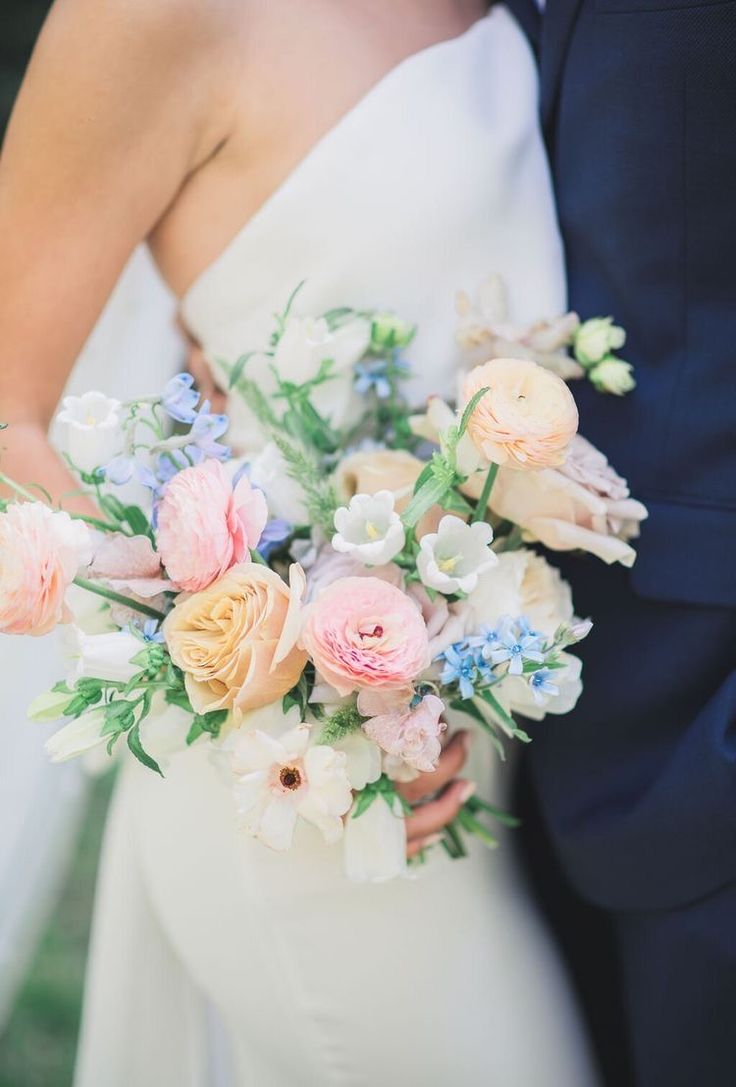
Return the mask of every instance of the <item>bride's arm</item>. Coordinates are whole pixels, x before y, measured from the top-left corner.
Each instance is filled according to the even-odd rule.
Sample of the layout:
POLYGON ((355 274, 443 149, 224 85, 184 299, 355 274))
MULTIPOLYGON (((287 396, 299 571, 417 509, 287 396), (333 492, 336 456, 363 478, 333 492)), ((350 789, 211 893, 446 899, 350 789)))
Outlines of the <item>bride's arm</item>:
POLYGON ((185 0, 58 0, 41 35, 11 120, 0 162, 0 421, 12 424, 1 435, 1 470, 19 480, 42 482, 56 499, 72 489, 73 481, 46 442, 46 429, 71 368, 132 250, 151 231, 191 173, 206 160, 223 137, 210 118, 218 67, 217 5, 185 0))

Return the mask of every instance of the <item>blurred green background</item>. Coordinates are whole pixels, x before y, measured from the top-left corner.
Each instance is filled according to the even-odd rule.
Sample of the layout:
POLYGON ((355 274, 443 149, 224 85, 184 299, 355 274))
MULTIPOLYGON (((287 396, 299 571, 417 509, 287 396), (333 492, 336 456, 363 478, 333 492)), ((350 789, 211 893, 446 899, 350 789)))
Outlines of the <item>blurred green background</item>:
MULTIPOLYGON (((108 775, 92 785, 72 863, 66 877, 58 900, 51 912, 51 919, 37 949, 9 1020, 0 1034, 0 1087, 70 1087, 80 1015, 84 973, 96 872, 105 814, 112 785, 112 776, 108 775)), ((37 35, 50 4, 47 0, 0 0, 0 135, 4 132, 9 114, 37 35)))
POLYGON ((93 782, 73 858, 59 898, 18 995, 12 1014, 0 1038, 0 1087, 67 1087, 71 1084, 80 1015, 85 965, 96 872, 106 810, 112 785, 112 773, 93 782))

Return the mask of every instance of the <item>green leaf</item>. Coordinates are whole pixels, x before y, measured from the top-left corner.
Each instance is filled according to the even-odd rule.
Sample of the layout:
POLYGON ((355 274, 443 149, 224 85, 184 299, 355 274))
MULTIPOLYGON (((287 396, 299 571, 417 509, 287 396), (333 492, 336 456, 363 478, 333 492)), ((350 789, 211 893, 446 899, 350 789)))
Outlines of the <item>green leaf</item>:
POLYGON ((401 516, 402 521, 407 528, 414 528, 425 513, 434 505, 439 503, 451 486, 454 474, 450 468, 449 473, 443 472, 433 472, 431 479, 427 480, 413 497, 401 516))
POLYGON ((477 696, 481 698, 490 708, 503 730, 511 737, 519 739, 525 742, 530 742, 528 735, 521 729, 517 725, 513 718, 501 705, 492 693, 489 688, 483 688, 476 691, 477 696))
POLYGON ((206 733, 199 723, 195 717, 195 719, 190 728, 186 738, 186 744, 191 745, 201 736, 206 733))
POLYGON ((458 440, 463 437, 467 429, 468 424, 475 409, 480 401, 490 389, 490 387, 484 387, 476 392, 464 408, 460 423, 458 429, 458 440))
POLYGON ((498 841, 490 831, 474 817, 465 806, 460 809, 457 816, 457 820, 461 827, 467 832, 472 834, 477 837, 489 848, 496 848, 498 845, 498 841))
POLYGON ((194 713, 188 694, 184 688, 170 689, 165 691, 165 700, 168 704, 176 706, 191 713, 194 713))
POLYGON ((499 822, 508 827, 514 829, 522 825, 521 820, 516 817, 493 805, 477 796, 472 796, 466 803, 466 807, 474 814, 481 811, 490 815, 499 822))
POLYGON ((228 384, 228 388, 232 389, 239 384, 244 374, 245 367, 250 358, 259 353, 255 351, 250 351, 240 356, 233 365, 229 369, 228 384))
POLYGON ((372 805, 379 795, 379 791, 366 785, 366 788, 356 794, 356 801, 353 813, 351 818, 358 818, 372 805))
POLYGON ((144 749, 141 742, 139 730, 139 726, 137 724, 127 732, 127 743, 129 748, 133 754, 143 765, 157 773, 162 777, 164 776, 158 764, 144 749))
POLYGON ((148 518, 142 510, 138 506, 132 505, 124 506, 124 518, 133 533, 137 536, 151 536, 151 526, 148 518))
POLYGON ((506 752, 502 741, 496 732, 493 726, 487 719, 476 704, 470 700, 459 699, 455 699, 450 702, 450 708, 466 714, 474 719, 488 735, 495 750, 501 761, 506 761, 506 752))
POLYGON ((228 711, 224 710, 220 710, 202 714, 196 714, 194 718, 193 727, 196 725, 200 730, 216 738, 219 735, 220 731, 228 716, 228 711))

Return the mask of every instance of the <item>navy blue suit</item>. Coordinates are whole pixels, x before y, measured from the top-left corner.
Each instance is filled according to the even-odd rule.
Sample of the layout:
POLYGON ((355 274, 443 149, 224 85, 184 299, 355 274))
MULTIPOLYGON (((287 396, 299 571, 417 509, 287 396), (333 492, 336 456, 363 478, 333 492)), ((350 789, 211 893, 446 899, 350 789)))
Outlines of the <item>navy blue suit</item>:
MULTIPOLYGON (((637 390, 621 401, 575 385, 583 433, 607 454, 649 510, 632 572, 608 568, 593 558, 568 556, 560 564, 573 583, 578 613, 592 615, 597 626, 582 650, 586 687, 575 713, 537 725, 527 756, 532 789, 557 863, 578 898, 601 910, 615 942, 622 1007, 632 1066, 626 1078, 640 1087, 730 1087, 736 1083, 736 3, 720 0, 548 0, 538 39, 542 110, 566 252, 570 306, 584 316, 612 314, 630 333, 622 355, 636 365, 637 390)), ((508 0, 532 34, 534 18, 527 0, 508 0)), ((596 944, 585 947, 587 980, 596 974, 596 944)), ((602 936, 598 997, 608 976, 602 936)))

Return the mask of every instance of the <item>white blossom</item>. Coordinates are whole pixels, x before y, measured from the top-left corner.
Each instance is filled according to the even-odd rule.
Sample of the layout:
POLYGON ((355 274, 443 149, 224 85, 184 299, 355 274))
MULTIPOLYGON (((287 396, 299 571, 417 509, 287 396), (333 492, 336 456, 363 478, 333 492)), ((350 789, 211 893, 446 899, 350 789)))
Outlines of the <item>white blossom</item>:
POLYGON ((318 827, 328 844, 337 841, 343 833, 342 819, 352 804, 352 794, 347 772, 347 755, 326 745, 310 745, 310 727, 300 724, 277 737, 260 730, 240 730, 233 744, 232 764, 235 775, 235 800, 241 824, 247 832, 275 850, 288 850, 291 846, 297 822, 300 817, 318 827))
POLYGON ((346 821, 344 841, 344 865, 347 878, 357 882, 382 882, 404 875, 406 871, 406 832, 404 816, 398 799, 394 798, 390 807, 383 795, 378 795, 368 808, 355 819, 353 810, 346 821))
POLYGON ((631 364, 621 359, 612 357, 604 359, 592 368, 589 375, 591 382, 598 391, 618 396, 622 396, 636 388, 636 382, 633 376, 633 368, 631 364))
POLYGON ((105 718, 103 708, 95 707, 64 726, 47 740, 45 747, 52 762, 67 761, 88 751, 107 741, 108 737, 102 735, 105 718))
POLYGON ((126 683, 137 673, 141 671, 141 666, 131 663, 133 658, 145 648, 144 643, 128 631, 123 630, 107 633, 87 634, 78 627, 73 627, 69 633, 71 665, 67 681, 71 687, 80 679, 88 677, 110 682, 126 683))
POLYGON ((391 560, 402 550, 405 540, 405 532, 399 515, 395 510, 395 500, 392 491, 382 490, 373 495, 357 494, 351 498, 348 507, 342 506, 335 512, 334 521, 337 531, 332 540, 332 546, 337 552, 349 554, 366 565, 375 566, 383 565, 391 560))
POLYGON ((57 417, 57 422, 62 425, 64 437, 63 445, 73 464, 84 472, 91 473, 97 468, 105 465, 122 451, 123 433, 120 401, 95 391, 90 391, 81 396, 66 396, 62 403, 62 408, 57 417))
POLYGON ((599 362, 612 352, 622 347, 626 339, 626 334, 623 328, 613 324, 613 317, 590 319, 581 324, 574 334, 574 348, 577 359, 585 366, 593 365, 599 362))
POLYGON ((417 559, 417 566, 422 582, 428 587, 445 594, 451 594, 459 592, 470 593, 476 588, 479 576, 497 564, 498 558, 489 546, 493 538, 493 529, 484 521, 468 524, 453 515, 445 515, 440 522, 437 532, 424 535, 420 541, 420 549, 417 559))

